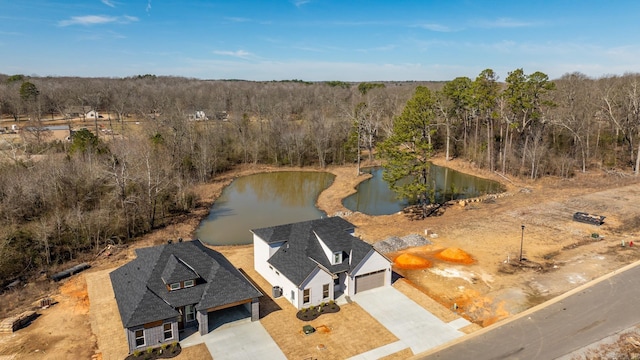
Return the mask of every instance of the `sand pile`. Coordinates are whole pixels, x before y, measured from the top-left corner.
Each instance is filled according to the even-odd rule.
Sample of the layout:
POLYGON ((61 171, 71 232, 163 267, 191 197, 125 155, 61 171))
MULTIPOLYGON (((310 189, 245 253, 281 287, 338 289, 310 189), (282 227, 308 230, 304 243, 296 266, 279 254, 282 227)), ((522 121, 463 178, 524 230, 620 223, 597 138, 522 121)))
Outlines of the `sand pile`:
POLYGON ((431 267, 431 262, 428 260, 416 255, 405 253, 395 258, 394 263, 399 269, 422 269, 431 267))
POLYGON ((474 259, 468 254, 462 250, 458 248, 448 248, 435 255, 436 257, 442 260, 449 262, 459 263, 466 264, 470 264, 474 262, 474 259))

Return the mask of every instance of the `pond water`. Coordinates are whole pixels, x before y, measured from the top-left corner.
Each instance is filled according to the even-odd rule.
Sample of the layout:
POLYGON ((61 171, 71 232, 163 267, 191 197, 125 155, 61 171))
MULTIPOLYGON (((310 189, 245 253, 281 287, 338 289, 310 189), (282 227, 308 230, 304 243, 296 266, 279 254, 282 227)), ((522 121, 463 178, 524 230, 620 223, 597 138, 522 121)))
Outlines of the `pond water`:
POLYGON ((197 237, 204 242, 214 245, 239 245, 252 243, 252 229, 278 225, 321 218, 325 213, 316 208, 315 204, 321 191, 329 187, 335 177, 332 173, 319 172, 288 171, 284 172, 263 173, 240 177, 224 189, 221 195, 214 203, 208 217, 202 221, 196 233, 197 237))
MULTIPOLYGON (((410 203, 408 199, 398 199, 396 195, 389 187, 388 183, 382 179, 383 168, 376 167, 365 170, 372 174, 372 178, 364 181, 358 185, 356 193, 343 200, 343 205, 352 211, 358 211, 370 215, 388 215, 400 211, 410 203)), ((448 168, 430 164, 430 178, 429 183, 435 183, 436 189, 436 201, 440 202, 457 199, 472 198, 486 194, 503 192, 504 190, 501 184, 497 182, 462 173, 448 168)))

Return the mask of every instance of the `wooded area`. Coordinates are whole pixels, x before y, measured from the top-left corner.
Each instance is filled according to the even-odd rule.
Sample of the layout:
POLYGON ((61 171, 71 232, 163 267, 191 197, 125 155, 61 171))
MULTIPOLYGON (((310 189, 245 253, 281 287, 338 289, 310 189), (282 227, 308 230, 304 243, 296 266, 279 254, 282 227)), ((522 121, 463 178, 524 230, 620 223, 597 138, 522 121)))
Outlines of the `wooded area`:
POLYGON ((379 143, 390 137, 404 140, 396 123, 409 115, 405 106, 422 85, 430 94, 423 134, 425 146, 421 151, 468 159, 480 167, 508 175, 535 178, 550 176, 570 177, 577 172, 593 170, 618 170, 637 174, 640 163, 640 74, 630 74, 593 79, 577 72, 552 81, 544 73, 527 74, 516 68, 502 83, 489 68, 474 79, 462 77, 446 83, 428 82, 347 83, 338 81, 311 83, 298 80, 273 82, 214 81, 147 75, 128 78, 48 78, 0 75, 0 128, 18 123, 21 142, 4 141, 0 133, 0 285, 75 258, 80 253, 97 253, 109 241, 124 242, 163 225, 178 215, 190 212, 198 200, 192 188, 239 163, 261 163, 282 166, 327 166, 333 164, 359 164, 361 150, 371 158, 379 143), (50 141, 47 125, 65 123, 78 130, 69 141, 50 141), (103 116, 89 119, 84 115, 92 109, 103 116), (206 119, 195 115, 204 112, 206 119))

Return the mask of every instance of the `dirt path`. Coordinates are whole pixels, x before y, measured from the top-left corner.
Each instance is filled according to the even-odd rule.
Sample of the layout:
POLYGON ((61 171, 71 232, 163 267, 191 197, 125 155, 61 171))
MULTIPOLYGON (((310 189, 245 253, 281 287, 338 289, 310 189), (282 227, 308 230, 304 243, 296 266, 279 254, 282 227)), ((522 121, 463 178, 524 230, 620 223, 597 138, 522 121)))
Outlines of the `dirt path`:
POLYGON ((122 324, 119 316, 118 309, 110 279, 109 274, 113 269, 106 269, 85 274, 87 283, 88 293, 91 300, 90 307, 90 319, 92 329, 97 338, 97 343, 102 355, 102 360, 114 360, 123 359, 128 355, 129 351, 126 341, 122 324))

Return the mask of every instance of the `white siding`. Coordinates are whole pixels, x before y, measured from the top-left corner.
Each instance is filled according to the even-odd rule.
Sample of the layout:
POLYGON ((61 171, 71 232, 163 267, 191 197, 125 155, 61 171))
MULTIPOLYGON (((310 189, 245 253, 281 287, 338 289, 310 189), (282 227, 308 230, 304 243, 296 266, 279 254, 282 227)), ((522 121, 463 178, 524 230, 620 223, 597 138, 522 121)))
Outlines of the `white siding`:
POLYGON ((347 288, 345 292, 349 296, 353 296, 355 292, 355 276, 362 275, 381 270, 385 270, 385 275, 384 286, 388 286, 391 285, 391 280, 392 274, 390 261, 374 250, 371 250, 348 277, 347 282, 347 288))
POLYGON ((310 289, 310 302, 303 305, 302 298, 303 291, 301 291, 301 296, 298 308, 300 308, 319 305, 322 302, 326 302, 330 299, 333 299, 333 279, 331 275, 325 271, 317 267, 301 286, 301 290, 310 289), (323 284, 329 284, 329 298, 327 299, 323 298, 323 284))
POLYGON ((268 244, 258 236, 254 234, 253 236, 254 252, 254 269, 266 280, 273 286, 278 285, 279 280, 279 276, 276 274, 275 269, 268 264, 268 259, 282 246, 282 242, 274 244, 268 244))
POLYGON ((391 262, 376 251, 372 250, 365 257, 356 267, 352 273, 355 276, 369 273, 384 269, 391 269, 391 262))
POLYGON ((297 308, 299 308, 298 304, 302 301, 301 297, 302 295, 300 291, 297 286, 292 283, 288 278, 281 274, 278 279, 279 281, 275 285, 279 285, 282 289, 282 296, 290 302, 297 308), (295 295, 295 299, 291 299, 292 290, 295 295))

